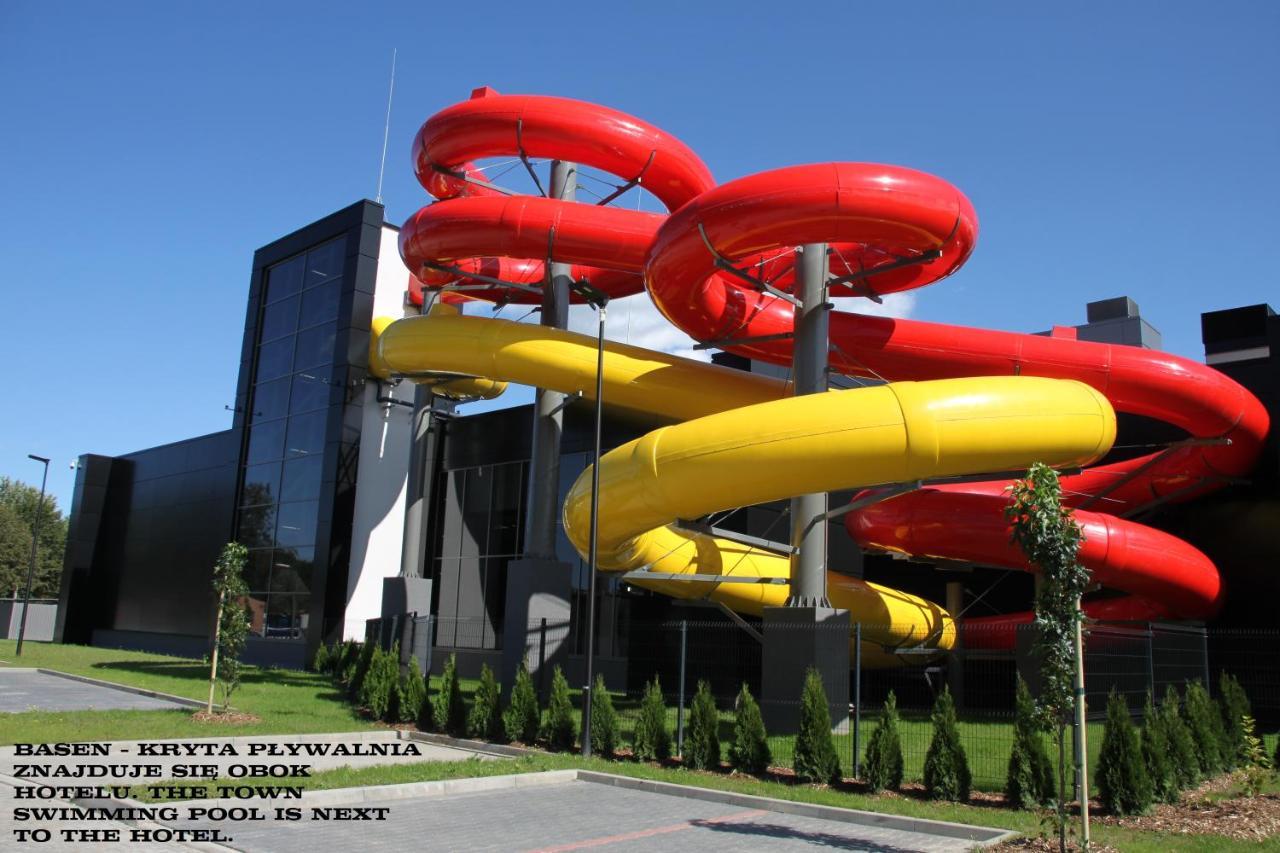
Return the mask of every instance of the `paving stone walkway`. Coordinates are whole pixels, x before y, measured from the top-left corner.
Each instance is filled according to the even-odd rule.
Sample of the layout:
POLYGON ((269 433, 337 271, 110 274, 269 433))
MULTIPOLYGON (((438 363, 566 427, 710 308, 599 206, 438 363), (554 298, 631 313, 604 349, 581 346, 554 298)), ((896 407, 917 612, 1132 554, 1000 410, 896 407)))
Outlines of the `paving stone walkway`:
POLYGON ((34 670, 0 667, 0 713, 17 713, 35 710, 48 711, 112 710, 156 710, 189 709, 183 705, 160 698, 141 695, 127 691, 83 682, 34 670))

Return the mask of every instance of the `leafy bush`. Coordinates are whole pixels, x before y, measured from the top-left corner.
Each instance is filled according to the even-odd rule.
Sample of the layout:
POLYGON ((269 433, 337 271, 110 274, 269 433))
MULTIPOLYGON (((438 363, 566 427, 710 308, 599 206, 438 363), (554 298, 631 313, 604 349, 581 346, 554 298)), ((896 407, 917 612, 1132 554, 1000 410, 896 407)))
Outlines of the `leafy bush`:
POLYGON ((405 674, 401 677, 397 692, 397 713, 395 722, 415 722, 427 693, 427 686, 416 657, 411 657, 405 674))
POLYGON ((514 681, 507 709, 503 714, 503 723, 506 736, 510 740, 532 745, 536 740, 539 727, 541 714, 535 689, 525 663, 521 662, 514 681))
POLYGON ((653 681, 647 684, 641 702, 638 719, 633 734, 633 754, 638 758, 644 760, 665 760, 671 756, 671 736, 667 724, 667 711, 658 678, 655 674, 653 681))
POLYGON ((1144 765, 1138 735, 1132 724, 1125 700, 1113 690, 1108 700, 1107 715, 1095 779, 1102 806, 1115 815, 1142 814, 1152 803, 1152 786, 1144 765))
POLYGON ((733 742, 730 747, 729 756, 731 764, 735 770, 743 773, 758 774, 765 772, 773 761, 760 708, 744 682, 737 698, 733 742))
POLYGON ((1243 719, 1252 716, 1251 706, 1244 689, 1234 677, 1224 671, 1220 678, 1220 703, 1225 740, 1224 757, 1230 759, 1230 766, 1247 766, 1246 747, 1243 719))
POLYGON ((932 713, 933 733, 924 764, 924 784, 928 795, 932 798, 964 802, 970 797, 972 779, 965 752, 960 741, 954 703, 948 688, 944 688, 935 703, 932 713))
POLYGON ((883 707, 879 720, 868 741, 865 758, 866 782, 872 792, 883 790, 899 790, 903 776, 903 757, 899 724, 900 720, 896 707, 896 694, 890 690, 883 707))
POLYGON ((593 753, 608 758, 613 758, 620 742, 620 731, 618 717, 602 675, 597 673, 591 692, 591 736, 593 753))
POLYGON ((574 721, 574 710, 567 681, 559 665, 553 669, 551 689, 542 733, 551 751, 569 751, 574 748, 577 726, 574 721))
POLYGON ((1203 686, 1197 682, 1190 682, 1187 686, 1182 710, 1183 716, 1195 745, 1195 752, 1201 774, 1211 776, 1221 771, 1225 766, 1222 755, 1223 737, 1221 733, 1221 720, 1219 711, 1203 686))
POLYGON ((1034 702, 1024 681, 1018 676, 1016 689, 1014 738, 1007 771, 1005 794, 1007 802, 1019 808, 1030 809, 1051 803, 1055 796, 1053 770, 1042 736, 1042 727, 1034 702))
POLYGON ((1170 684, 1159 710, 1163 730, 1169 746, 1170 759, 1176 782, 1179 788, 1184 790, 1193 787, 1200 779, 1199 762, 1193 737, 1180 710, 1180 700, 1176 689, 1170 684))
POLYGON ((700 679, 691 704, 688 733, 685 741, 682 759, 686 765, 695 769, 712 770, 718 769, 720 765, 720 745, 718 733, 719 719, 715 703, 708 682, 700 679))
POLYGON ((795 742, 793 768, 798 778, 807 781, 834 784, 840 780, 841 770, 831 733, 830 713, 821 676, 815 668, 810 667, 806 675, 801 697, 799 727, 795 742))
POLYGON ((1177 774, 1174 768, 1170 742, 1166 729, 1164 716, 1156 710, 1149 693, 1144 707, 1143 726, 1141 736, 1141 750, 1144 767, 1151 786, 1153 799, 1174 804, 1179 798, 1179 786, 1177 774))
POLYGON ((311 667, 314 672, 323 673, 329 672, 332 668, 333 653, 329 645, 321 642, 318 647, 314 656, 311 667))
POLYGON ((1261 740, 1256 734, 1256 725, 1252 716, 1246 714, 1242 719, 1242 724, 1244 745, 1240 762, 1244 766, 1243 781, 1243 788, 1246 796, 1253 797, 1259 796, 1273 766, 1266 753, 1261 740))
POLYGON ((433 710, 434 721, 437 727, 453 736, 466 736, 467 710, 461 691, 456 664, 456 655, 450 654, 441 678, 440 688, 435 698, 435 706, 433 710))
POLYGON ((363 684, 372 662, 374 653, 377 648, 376 642, 365 642, 360 648, 360 652, 351 675, 347 680, 348 695, 354 701, 358 702, 363 688, 363 684))
POLYGON ((500 706, 500 687, 493 673, 487 664, 482 664, 478 686, 474 694, 472 706, 467 720, 467 730, 472 737, 493 742, 502 742, 504 734, 504 729, 500 706))

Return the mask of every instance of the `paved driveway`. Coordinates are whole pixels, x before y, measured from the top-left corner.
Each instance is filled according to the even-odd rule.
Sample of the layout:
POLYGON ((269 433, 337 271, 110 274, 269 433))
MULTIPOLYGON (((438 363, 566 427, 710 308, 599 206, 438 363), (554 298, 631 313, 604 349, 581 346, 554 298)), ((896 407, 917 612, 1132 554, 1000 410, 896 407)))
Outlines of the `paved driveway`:
POLYGON ((161 710, 184 709, 183 705, 166 700, 44 673, 32 669, 0 668, 0 713, 15 713, 36 710, 53 711, 106 710, 161 710))

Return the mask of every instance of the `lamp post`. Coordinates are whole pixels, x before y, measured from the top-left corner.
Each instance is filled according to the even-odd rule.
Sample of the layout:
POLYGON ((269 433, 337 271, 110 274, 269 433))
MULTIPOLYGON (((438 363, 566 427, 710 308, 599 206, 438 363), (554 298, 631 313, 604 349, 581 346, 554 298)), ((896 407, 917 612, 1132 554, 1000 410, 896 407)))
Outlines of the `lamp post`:
POLYGON ((22 616, 20 622, 16 651, 16 656, 21 656, 30 601, 38 549, 38 539, 42 517, 48 470, 50 459, 32 454, 28 454, 29 459, 43 463, 44 467, 40 496, 33 525, 32 543, 27 577, 22 616))
POLYGON ((586 662, 586 682, 584 691, 582 748, 582 755, 589 758, 592 754, 591 726, 594 680, 595 622, 599 495, 602 428, 603 370, 607 295, 584 282, 579 282, 574 288, 597 310, 598 319, 594 441, 589 531, 588 566, 589 575, 586 662))

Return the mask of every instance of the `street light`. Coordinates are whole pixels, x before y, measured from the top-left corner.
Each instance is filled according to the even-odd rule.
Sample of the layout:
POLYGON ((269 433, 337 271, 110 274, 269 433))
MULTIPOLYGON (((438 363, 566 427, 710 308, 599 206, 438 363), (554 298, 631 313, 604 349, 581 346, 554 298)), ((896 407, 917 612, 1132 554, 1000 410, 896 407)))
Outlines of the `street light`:
POLYGON ((586 682, 584 690, 582 755, 589 758, 593 752, 591 731, 594 678, 595 608, 598 541, 599 471, 602 437, 602 411, 604 351, 606 310, 610 296, 581 280, 570 286, 596 309, 598 314, 597 362, 595 401, 594 451, 590 508, 588 563, 589 578, 586 662, 586 682))
POLYGON ((37 505, 35 519, 33 525, 32 545, 22 613, 16 650, 16 656, 21 656, 30 601, 38 549, 38 539, 43 511, 43 507, 48 470, 50 459, 32 454, 28 454, 29 459, 43 463, 44 467, 39 503, 37 505))

